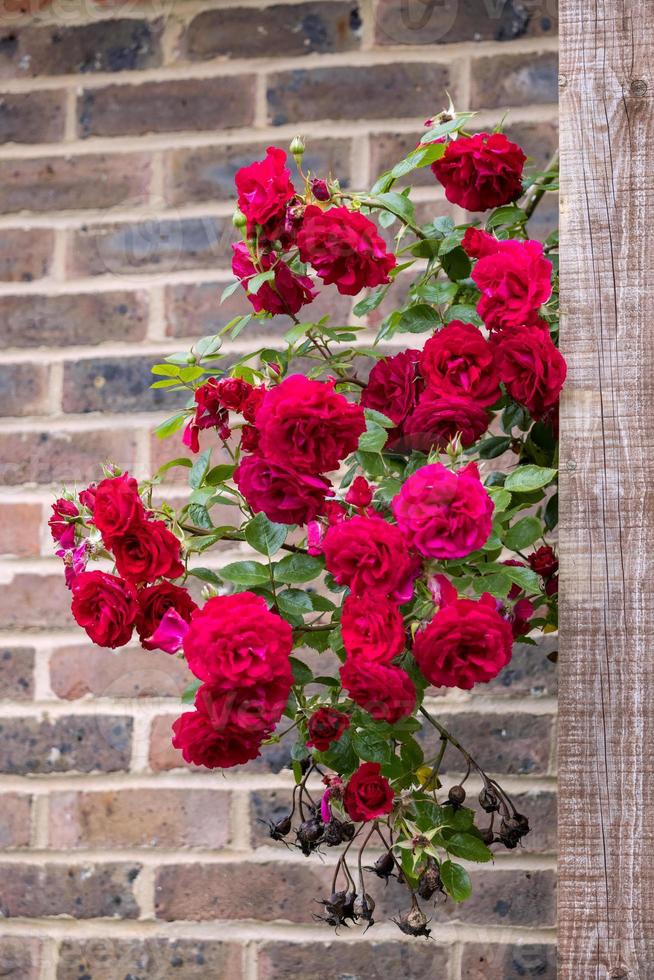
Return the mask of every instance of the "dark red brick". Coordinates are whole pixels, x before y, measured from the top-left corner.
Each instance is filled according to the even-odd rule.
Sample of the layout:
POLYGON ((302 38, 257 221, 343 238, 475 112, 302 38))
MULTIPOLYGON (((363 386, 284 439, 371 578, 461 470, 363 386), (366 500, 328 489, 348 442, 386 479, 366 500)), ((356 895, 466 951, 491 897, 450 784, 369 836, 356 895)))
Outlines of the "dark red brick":
POLYGON ((146 332, 148 311, 147 296, 144 292, 108 291, 109 292, 51 295, 0 296, 0 318, 3 324, 3 340, 6 347, 22 347, 83 345, 93 345, 111 340, 132 341, 142 340, 146 332))
POLYGON ((49 403, 49 384, 50 374, 48 368, 37 364, 9 364, 0 366, 0 417, 17 417, 42 414, 47 414, 49 403))
MULTIPOLYGON (((0 811, 0 849, 27 847, 30 842, 30 819, 32 798, 26 795, 11 793, 3 793, 0 811)), ((1 968, 2 962, 2 948, 0 939, 0 977, 4 975, 1 968)))
POLYGON ((39 555, 41 550, 40 538, 41 534, 41 505, 34 503, 18 503, 7 501, 0 504, 0 555, 19 557, 34 557, 39 555), (16 533, 19 528, 21 533, 16 533))
MULTIPOLYGON (((434 714, 450 733, 456 737, 482 767, 492 773, 505 774, 545 774, 548 770, 553 737, 553 718, 548 715, 477 713, 439 715, 435 709, 434 714)), ((438 747, 439 737, 430 724, 426 723, 421 736, 426 754, 435 755, 438 747)), ((444 759, 445 771, 460 772, 465 766, 457 750, 448 747, 444 759)))
POLYGON ((212 941, 138 937, 132 940, 116 939, 64 940, 60 947, 57 980, 82 980, 86 977, 96 980, 128 980, 171 980, 172 976, 184 980, 220 980, 242 980, 241 963, 241 949, 238 945, 212 941))
POLYGON ((69 157, 60 156, 25 160, 0 160, 0 211, 8 213, 23 211, 43 212, 138 205, 147 202, 151 172, 150 158, 144 154, 100 154, 69 157))
POLYGON ((12 980, 39 980, 40 974, 40 944, 37 940, 25 937, 6 937, 0 937, 0 976, 8 977, 12 980))
POLYGON ((86 772, 98 771, 111 772, 127 769, 130 761, 132 720, 123 717, 98 715, 94 716, 72 716, 44 722, 33 718, 0 718, 0 772, 19 774, 81 771, 86 772))
POLYGON ((0 484, 15 485, 30 483, 59 485, 86 482, 99 478, 103 461, 115 462, 123 468, 133 470, 137 460, 137 433, 131 430, 115 431, 106 430, 73 432, 46 431, 39 432, 7 433, 0 434, 0 484))
POLYGON ((461 980, 489 980, 496 977, 505 980, 523 980, 523 978, 536 977, 542 980, 556 980, 557 969, 556 946, 550 945, 525 943, 508 946, 483 944, 484 945, 468 944, 464 945, 461 972, 461 980))
POLYGON ((68 915, 77 919, 104 918, 137 918, 139 909, 133 890, 133 885, 141 870, 139 864, 77 865, 12 865, 6 863, 0 867, 0 875, 3 885, 0 901, 0 914, 7 918, 21 917, 34 918, 68 915))
POLYGON ((338 942, 310 943, 304 942, 288 943, 278 942, 264 944, 259 955, 259 980, 287 980, 291 977, 297 977, 303 980, 324 980, 329 977, 341 980, 386 980, 390 977, 414 980, 439 980, 447 976, 449 952, 446 948, 432 944, 377 942, 373 938, 368 942, 343 944, 338 942))
POLYGON ((161 409, 173 411, 177 408, 185 406, 189 399, 189 390, 152 389, 150 385, 157 380, 151 373, 152 364, 161 362, 162 357, 122 357, 84 359, 65 363, 64 371, 63 410, 70 413, 152 411, 161 409))
POLYGON ((446 67, 432 62, 381 65, 302 69, 274 74, 269 77, 267 95, 269 120, 274 126, 317 119, 351 120, 388 118, 390 105, 394 116, 422 117, 433 111, 435 93, 453 92, 453 81, 446 67))
POLYGON ((128 275, 132 273, 172 271, 199 268, 214 268, 218 265, 229 265, 231 261, 231 242, 237 238, 230 220, 208 216, 201 218, 151 220, 137 223, 103 224, 86 226, 73 233, 69 257, 69 272, 74 275, 128 275))
MULTIPOLYGON (((166 159, 166 199, 170 204, 235 199, 234 176, 238 170, 265 156, 265 151, 270 141, 258 143, 229 143, 224 145, 195 148, 186 148, 170 151, 166 159)), ((347 188, 350 182, 350 141, 345 139, 323 140, 307 140, 307 148, 303 157, 303 171, 322 176, 331 173, 338 178, 342 187, 347 188)), ((289 166, 294 176, 294 163, 289 156, 289 166)))
POLYGON ((33 678, 35 650, 28 647, 10 647, 2 646, 0 650, 0 699, 19 701, 32 699, 34 682, 33 678))
POLYGON ((63 139, 65 131, 65 117, 66 93, 57 91, 40 91, 36 92, 13 94, 7 93, 0 95, 0 143, 12 142, 29 144, 58 142, 63 139))
POLYGON ((516 0, 499 3, 481 3, 477 0, 447 0, 437 3, 426 4, 419 0, 379 0, 376 7, 375 26, 375 42, 380 45, 411 44, 443 44, 472 41, 505 41, 527 36, 548 36, 556 34, 558 25, 557 5, 555 0, 535 3, 531 0, 526 3, 516 0))
POLYGON ((150 82, 139 85, 117 85, 83 91, 78 100, 78 124, 80 137, 99 136, 136 135, 152 132, 220 130, 250 125, 254 118, 254 100, 255 82, 253 76, 241 76, 236 80, 230 76, 207 79, 190 79, 160 82, 150 82))
POLYGON ((104 649, 88 645, 59 648, 52 655, 50 661, 50 686, 58 697, 68 700, 74 700, 91 695, 95 698, 179 697, 193 678, 184 661, 159 651, 147 651, 140 648, 119 649, 111 653, 104 649))
POLYGON ((555 52, 538 54, 525 54, 502 57, 485 57, 474 59, 471 66, 472 85, 470 109, 515 107, 535 104, 556 104, 558 97, 558 59, 555 52))
MULTIPOLYGON (((50 270, 54 243, 54 235, 52 231, 44 229, 5 229, 0 238, 0 280, 7 282, 28 282, 45 277, 50 270)), ((5 188, 0 182, 0 199, 5 188)))
POLYGON ((354 50, 360 47, 361 19, 356 4, 335 2, 329 3, 279 4, 254 10, 250 8, 225 8, 202 12, 191 21, 182 39, 181 55, 193 61, 222 57, 269 57, 276 54, 292 57, 313 53, 327 53, 354 50))
POLYGON ((0 33, 0 77, 9 78, 101 72, 113 72, 156 67, 161 64, 161 36, 164 24, 163 20, 151 21, 124 18, 112 20, 109 26, 105 20, 83 25, 68 25, 61 23, 45 26, 12 27, 0 33))

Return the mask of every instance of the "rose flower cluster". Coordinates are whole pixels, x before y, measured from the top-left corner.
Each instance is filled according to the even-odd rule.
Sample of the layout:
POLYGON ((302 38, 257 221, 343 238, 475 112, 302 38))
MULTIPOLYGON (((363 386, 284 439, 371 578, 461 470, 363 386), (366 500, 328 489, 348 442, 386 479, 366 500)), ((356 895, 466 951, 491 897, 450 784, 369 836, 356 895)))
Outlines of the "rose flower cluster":
POLYGON ((50 526, 71 592, 71 614, 95 644, 112 649, 132 643, 182 659, 189 671, 184 710, 173 724, 172 741, 186 763, 211 769, 243 765, 281 741, 295 782, 289 814, 269 824, 271 837, 308 854, 342 845, 329 894, 316 916, 336 928, 358 921, 373 924, 375 903, 367 881, 394 879, 409 906, 394 920, 407 935, 427 936, 429 919, 419 902, 462 901, 471 894, 470 874, 457 860, 488 862, 494 845, 516 848, 530 827, 509 796, 439 720, 430 687, 467 690, 495 679, 509 663, 518 637, 540 657, 533 635, 557 629, 558 561, 550 536, 556 525, 557 417, 567 366, 557 347, 557 235, 540 242, 528 237, 528 221, 546 191, 556 189, 556 167, 528 179, 525 152, 502 133, 466 133, 469 114, 450 108, 427 125, 421 144, 363 194, 344 191, 336 178, 303 171, 303 141, 290 144, 298 175, 292 180, 287 153, 277 146, 237 173, 231 292, 242 288, 251 308, 212 337, 154 367, 155 386, 190 393, 189 403, 157 430, 162 437, 180 433, 183 453, 141 484, 111 463, 101 481, 55 501, 50 526), (447 217, 419 224, 407 190, 393 190, 397 179, 427 166, 451 203, 474 213, 458 227, 447 217), (225 334, 235 338, 252 319, 281 322, 278 339, 221 367, 225 334), (343 325, 304 310, 328 286, 357 300, 343 325), (166 473, 173 466, 187 468, 189 501, 176 511, 164 501, 166 473), (471 774, 481 782, 477 812, 465 804, 471 774), (450 772, 465 774, 446 789, 440 777, 447 752, 450 772), (396 343, 402 333, 411 333, 411 345, 396 343), (364 867, 365 849, 377 849, 364 867))

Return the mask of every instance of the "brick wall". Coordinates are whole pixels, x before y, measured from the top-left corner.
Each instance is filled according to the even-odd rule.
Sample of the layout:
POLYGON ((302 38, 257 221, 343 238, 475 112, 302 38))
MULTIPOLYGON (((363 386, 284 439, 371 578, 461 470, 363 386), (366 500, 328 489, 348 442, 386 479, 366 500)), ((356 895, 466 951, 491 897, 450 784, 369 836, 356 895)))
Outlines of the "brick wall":
MULTIPOLYGON (((436 706, 454 730, 465 729, 472 747, 520 798, 537 827, 523 850, 499 855, 494 867, 475 873, 475 898, 461 909, 448 906, 435 912, 435 943, 405 940, 391 923, 337 937, 311 920, 317 888, 324 889, 329 862, 306 861, 266 840, 260 821, 288 798, 287 748, 277 745, 247 770, 221 775, 183 769, 169 742, 169 722, 187 678, 179 661, 139 650, 95 651, 71 625, 58 561, 52 557, 46 524, 49 500, 60 482, 81 483, 97 476, 97 460, 108 457, 144 476, 167 454, 148 434, 171 403, 148 389, 150 364, 225 321, 244 306, 239 296, 218 307, 219 285, 228 279, 232 173, 272 141, 284 146, 298 130, 308 136, 311 169, 333 170, 351 186, 359 186, 414 144, 423 120, 442 106, 446 88, 459 106, 479 109, 481 125, 510 107, 509 130, 543 164, 556 141, 556 17, 549 0, 378 0, 265 3, 192 0, 0 0, 0 435, 0 788, 0 975, 23 980, 103 980, 216 977, 238 980, 334 977, 466 980, 554 977, 554 752, 555 671, 539 650, 522 648, 505 674, 479 696, 448 693, 436 706)), ((422 170, 416 195, 425 216, 448 211, 439 190, 422 170)), ((375 896, 391 915, 399 910, 391 887, 375 896)), ((347 318, 350 302, 337 297, 332 309, 347 318)), ((274 321, 258 330, 271 338, 283 327, 274 321)))

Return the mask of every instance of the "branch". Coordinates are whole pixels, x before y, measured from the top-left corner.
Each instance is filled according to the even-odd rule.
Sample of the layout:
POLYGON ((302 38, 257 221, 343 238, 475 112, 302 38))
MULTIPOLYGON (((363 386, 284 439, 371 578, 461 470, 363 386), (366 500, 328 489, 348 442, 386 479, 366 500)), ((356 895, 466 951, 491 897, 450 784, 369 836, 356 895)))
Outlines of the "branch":
POLYGON ((546 168, 547 174, 540 183, 532 185, 527 193, 523 209, 526 215, 526 221, 530 218, 543 197, 549 186, 558 176, 559 170, 559 153, 557 149, 546 168))

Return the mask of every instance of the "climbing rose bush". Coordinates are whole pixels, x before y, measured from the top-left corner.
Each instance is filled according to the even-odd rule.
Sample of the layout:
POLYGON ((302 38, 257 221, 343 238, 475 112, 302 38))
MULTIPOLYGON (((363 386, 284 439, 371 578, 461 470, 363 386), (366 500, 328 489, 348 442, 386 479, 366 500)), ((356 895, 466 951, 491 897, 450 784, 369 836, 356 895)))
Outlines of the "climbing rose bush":
POLYGON ((270 836, 307 854, 337 848, 332 887, 317 915, 333 927, 374 920, 373 878, 396 877, 407 893, 394 921, 407 935, 429 936, 429 904, 470 897, 469 862, 488 862, 497 847, 516 848, 530 827, 507 793, 442 722, 433 693, 491 683, 510 662, 516 638, 541 655, 533 636, 557 627, 558 562, 555 551, 558 402, 567 371, 558 340, 557 234, 540 241, 530 236, 530 218, 546 191, 557 189, 556 167, 526 175, 524 152, 501 132, 468 134, 471 114, 450 108, 431 121, 417 147, 363 194, 341 188, 337 175, 305 172, 302 140, 276 148, 237 173, 233 280, 222 298, 239 291, 250 310, 154 368, 154 388, 167 390, 182 407, 156 431, 178 443, 173 458, 142 482, 108 462, 98 483, 56 500, 49 525, 71 594, 72 615, 96 644, 112 649, 133 643, 183 659, 190 674, 182 711, 172 727, 172 742, 187 763, 212 769, 242 765, 282 743, 294 786, 289 814, 270 822, 270 836), (459 223, 415 209, 403 180, 419 168, 430 168, 449 202, 472 212, 459 223), (277 342, 238 354, 222 349, 253 324, 273 318, 277 342), (312 313, 315 298, 327 292, 358 298, 343 321, 312 313), (165 483, 173 467, 188 475, 188 498, 177 510, 166 502, 165 483))

